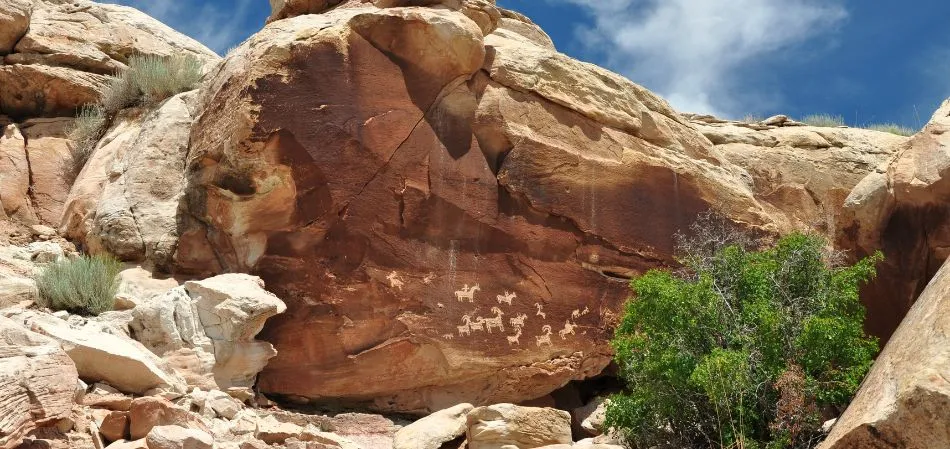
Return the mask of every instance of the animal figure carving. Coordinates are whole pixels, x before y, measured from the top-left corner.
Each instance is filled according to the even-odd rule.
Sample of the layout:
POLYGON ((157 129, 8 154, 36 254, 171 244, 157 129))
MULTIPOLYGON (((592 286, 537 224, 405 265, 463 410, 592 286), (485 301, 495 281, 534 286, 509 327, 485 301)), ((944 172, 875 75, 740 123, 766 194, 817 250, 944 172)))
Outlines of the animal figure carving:
POLYGON ((522 328, 518 327, 515 335, 509 336, 506 337, 508 342, 509 346, 513 344, 520 345, 520 337, 522 334, 522 328))
POLYGON ((537 307, 536 316, 540 316, 543 318, 541 319, 546 319, 546 315, 543 311, 543 306, 539 303, 535 303, 536 309, 537 307))
POLYGON ((452 334, 446 334, 442 335, 442 338, 448 340, 452 340, 454 339, 454 335, 452 334))
POLYGON ((460 326, 457 326, 459 336, 470 335, 471 316, 465 315, 461 318, 464 324, 460 326))
POLYGON ((474 286, 470 287, 466 283, 462 289, 455 292, 455 296, 459 302, 466 300, 469 302, 474 302, 474 293, 481 290, 479 284, 476 283, 474 286))
POLYGON ((583 310, 583 311, 580 312, 580 316, 582 316, 586 315, 590 312, 588 307, 586 305, 583 310))
POLYGON ((525 321, 527 317, 527 315, 523 313, 519 315, 510 319, 509 321, 511 326, 519 328, 524 326, 525 321))
POLYGON ((571 315, 572 319, 576 319, 580 317, 581 315, 581 311, 578 309, 576 309, 572 311, 571 315))
POLYGON ((516 293, 505 291, 505 295, 497 295, 496 298, 499 304, 504 303, 508 304, 509 306, 512 305, 512 300, 517 298, 516 293))
POLYGON ((435 274, 434 273, 430 273, 424 277, 422 281, 425 285, 429 285, 434 280, 435 276, 435 274))
POLYGON ((545 344, 552 346, 551 336, 552 330, 551 325, 545 325, 541 328, 544 334, 536 336, 536 343, 538 347, 540 347, 545 344))
POLYGON ((576 324, 572 323, 568 320, 567 320, 563 329, 559 331, 559 335, 562 339, 566 339, 567 334, 576 335, 575 330, 573 330, 577 327, 576 324))
POLYGON ((496 315, 492 318, 488 318, 484 319, 486 331, 489 333, 492 333, 492 327, 497 327, 499 331, 504 332, 503 320, 502 317, 505 314, 497 307, 492 307, 491 311, 496 315))
POLYGON ((475 331, 483 331, 484 329, 483 325, 485 321, 485 318, 481 317, 477 317, 475 321, 472 321, 469 325, 470 330, 475 331))
POLYGON ((386 279, 389 280, 391 288, 395 288, 401 291, 403 286, 405 285, 403 280, 399 279, 397 272, 393 271, 388 275, 386 279))

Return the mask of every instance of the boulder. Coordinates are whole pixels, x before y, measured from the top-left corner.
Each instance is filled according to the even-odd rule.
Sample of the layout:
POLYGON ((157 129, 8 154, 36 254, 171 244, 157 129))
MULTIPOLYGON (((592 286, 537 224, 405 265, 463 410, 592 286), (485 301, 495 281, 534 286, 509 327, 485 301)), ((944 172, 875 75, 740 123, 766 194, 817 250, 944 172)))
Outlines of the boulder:
POLYGON ((571 444, 571 420, 568 412, 551 408, 522 407, 511 404, 497 404, 495 405, 476 408, 467 415, 467 440, 469 449, 485 449, 505 447, 534 448, 558 444, 571 444))
POLYGON ((256 438, 268 444, 275 444, 279 445, 284 443, 287 439, 299 437, 304 430, 301 426, 293 423, 280 421, 269 415, 259 421, 255 435, 256 438))
POLYGON ((106 75, 86 72, 67 67, 27 64, 0 65, 0 109, 5 113, 17 118, 42 117, 73 116, 77 108, 83 105, 97 102, 108 80, 106 75))
POLYGON ((116 125, 94 152, 69 193, 62 219, 64 234, 81 242, 93 253, 109 253, 123 260, 146 261, 161 268, 168 268, 168 260, 174 252, 178 235, 177 211, 183 194, 185 180, 183 172, 184 160, 187 153, 190 127, 193 120, 192 109, 195 93, 191 92, 177 95, 167 100, 157 109, 142 116, 122 118, 129 122, 116 125))
POLYGON ((5 216, 15 219, 23 223, 36 222, 36 217, 34 213, 29 195, 30 180, 29 161, 26 149, 26 141, 16 124, 9 124, 3 130, 3 134, 0 138, 0 200, 5 216))
POLYGON ((606 404, 605 405, 606 398, 601 397, 597 397, 586 405, 572 411, 572 416, 575 422, 580 423, 581 428, 590 436, 597 436, 605 432, 603 426, 605 420, 606 404))
POLYGON ((225 390, 232 387, 245 388, 253 386, 257 375, 275 353, 272 344, 254 339, 268 318, 283 312, 287 308, 280 299, 265 290, 263 282, 257 277, 240 274, 226 274, 199 281, 190 281, 161 295, 146 300, 133 311, 134 319, 132 326, 137 338, 155 353, 169 358, 171 363, 185 372, 190 384, 202 387, 225 390))
POLYGON ((862 257, 881 249, 887 259, 878 266, 878 276, 862 290, 862 300, 868 308, 866 329, 886 341, 950 253, 950 226, 950 177, 945 175, 950 165, 950 100, 946 100, 922 130, 898 146, 892 158, 867 175, 848 195, 838 215, 837 246, 848 251, 855 257, 862 257))
POLYGON ((104 383, 97 383, 92 386, 90 391, 84 393, 81 399, 80 403, 86 406, 111 410, 116 411, 129 411, 133 398, 120 392, 116 389, 104 383))
POLYGON ((463 402, 482 404, 523 401, 547 394, 568 382, 598 374, 610 362, 609 329, 628 293, 627 278, 655 266, 673 264, 671 230, 685 228, 700 213, 719 205, 732 220, 763 229, 777 229, 755 199, 743 173, 662 99, 618 75, 571 59, 509 27, 490 33, 493 7, 463 1, 473 9, 423 5, 437 2, 351 2, 320 13, 275 20, 231 53, 203 87, 190 143, 186 210, 175 259, 177 269, 204 275, 209 271, 246 272, 261 276, 288 305, 289 312, 269 321, 262 334, 278 351, 261 374, 259 388, 268 393, 424 414, 463 402), (470 19, 476 10, 484 12, 485 24, 470 19))
POLYGON ((129 411, 130 423, 130 434, 133 439, 145 438, 155 427, 177 425, 207 433, 209 430, 200 417, 164 399, 155 397, 141 397, 133 400, 129 411))
POLYGON ((446 443, 464 435, 467 428, 467 415, 474 407, 470 404, 461 404, 447 409, 441 410, 404 427, 396 432, 392 449, 439 449, 446 443))
POLYGON ((927 448, 950 447, 950 386, 950 286, 950 264, 945 263, 914 304, 877 359, 848 408, 833 426, 826 440, 820 445, 820 449, 872 448, 927 448))
POLYGON ((276 20, 308 14, 315 14, 320 13, 334 6, 338 5, 347 0, 270 0, 272 12, 266 21, 269 23, 276 20))
POLYGON ((120 440, 112 443, 107 446, 106 445, 106 449, 152 449, 147 446, 145 438, 142 438, 137 440, 132 441, 120 440))
POLYGON ((30 193, 31 202, 36 216, 43 223, 58 224, 62 214, 63 206, 70 188, 70 179, 65 174, 71 164, 71 141, 65 137, 74 120, 70 118, 38 119, 30 119, 20 125, 23 133, 28 143, 26 148, 31 176, 30 193))
POLYGON ((184 381, 158 357, 134 340, 85 328, 80 330, 72 328, 66 323, 49 315, 39 313, 25 312, 20 317, 30 329, 51 337, 60 343, 75 364, 81 378, 88 382, 103 381, 123 392, 141 394, 156 387, 165 386, 184 393, 184 381))
POLYGON ((0 448, 7 449, 17 447, 25 435, 36 427, 50 426, 70 417, 78 378, 76 367, 55 340, 27 330, 8 318, 0 317, 0 418, 0 448))
POLYGON ((10 53, 13 49, 15 45, 26 33, 30 23, 30 17, 33 7, 33 0, 6 0, 0 7, 0 56, 10 53))
POLYGON ((236 416, 244 407, 242 402, 221 391, 213 390, 208 392, 205 402, 205 406, 210 408, 219 417, 230 420, 235 418, 236 416))
POLYGON ((211 449, 214 443, 214 439, 207 433, 199 430, 186 428, 177 425, 155 426, 145 438, 148 449, 211 449))
POLYGON ((111 442, 129 438, 130 428, 129 412, 123 411, 113 411, 104 417, 99 425, 99 432, 104 440, 111 442))

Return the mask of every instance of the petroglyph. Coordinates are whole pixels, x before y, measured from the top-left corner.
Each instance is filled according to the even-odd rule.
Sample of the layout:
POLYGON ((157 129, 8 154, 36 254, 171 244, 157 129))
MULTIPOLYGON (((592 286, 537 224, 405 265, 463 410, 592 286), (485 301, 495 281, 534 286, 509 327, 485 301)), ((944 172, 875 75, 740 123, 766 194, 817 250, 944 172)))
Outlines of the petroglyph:
POLYGON ((509 346, 513 345, 520 345, 520 337, 522 334, 522 328, 518 327, 515 334, 511 336, 506 336, 509 346))
POLYGON ((471 318, 469 315, 465 315, 461 318, 464 324, 460 326, 457 326, 459 336, 470 335, 470 330, 471 318))
POLYGON ((492 327, 497 327, 499 331, 504 332, 503 319, 504 314, 500 308, 496 307, 492 307, 491 311, 496 315, 492 318, 484 319, 485 325, 486 330, 489 334, 492 333, 492 327))
POLYGON ((422 279, 423 284, 428 285, 435 279, 435 274, 433 273, 429 273, 422 279))
POLYGON ((558 332, 559 336, 564 340, 568 334, 572 335, 576 335, 575 330, 576 324, 572 323, 566 319, 564 328, 558 332))
POLYGON ((539 348, 544 344, 547 344, 548 346, 552 346, 551 336, 552 330, 551 325, 545 325, 541 328, 544 334, 536 336, 536 343, 539 348))
POLYGON ((485 321, 485 318, 481 317, 477 317, 475 321, 470 322, 469 327, 472 331, 483 331, 484 329, 483 325, 485 321))
POLYGON ((523 313, 519 315, 510 319, 509 322, 512 327, 520 328, 524 326, 525 320, 527 319, 527 315, 523 313))
POLYGON ((512 304, 512 300, 517 298, 516 293, 505 291, 505 295, 497 295, 496 298, 499 304, 505 303, 511 306, 512 304))
POLYGON ((535 305, 537 309, 536 316, 540 316, 543 318, 541 319, 546 319, 546 315, 543 311, 543 305, 539 303, 535 303, 535 305))
POLYGON ((442 338, 448 340, 452 340, 454 339, 454 335, 452 334, 446 334, 442 335, 442 338))
POLYGON ((397 289, 401 291, 405 283, 399 277, 397 272, 393 271, 388 275, 386 279, 390 281, 390 287, 397 289))
POLYGON ((465 300, 469 302, 474 302, 474 296, 475 292, 481 290, 479 284, 476 283, 474 286, 470 287, 466 283, 461 290, 455 291, 455 295, 458 301, 461 302, 465 300))

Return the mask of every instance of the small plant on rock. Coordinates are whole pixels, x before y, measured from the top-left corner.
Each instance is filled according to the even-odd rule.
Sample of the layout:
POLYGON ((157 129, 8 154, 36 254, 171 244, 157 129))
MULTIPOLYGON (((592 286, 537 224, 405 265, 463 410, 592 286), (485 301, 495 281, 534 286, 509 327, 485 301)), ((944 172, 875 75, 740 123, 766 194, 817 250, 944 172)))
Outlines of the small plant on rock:
POLYGON ((105 131, 108 119, 102 107, 94 105, 88 105, 81 108, 66 136, 73 141, 70 151, 72 164, 70 171, 73 176, 78 175, 88 160, 105 131))
POLYGON ((63 310, 84 315, 96 315, 113 309, 118 286, 117 277, 121 269, 121 263, 112 257, 104 256, 84 256, 76 259, 66 259, 53 263, 46 267, 36 280, 42 305, 54 310, 63 310))
POLYGON ((768 249, 756 250, 753 240, 726 225, 709 226, 717 220, 707 217, 694 230, 700 239, 679 239, 683 269, 677 272, 654 270, 631 282, 636 297, 629 301, 612 342, 627 390, 609 400, 606 426, 617 430, 637 447, 767 449, 810 448, 817 441, 823 412, 838 413, 847 405, 871 365, 879 343, 863 332, 864 309, 858 299, 859 286, 875 276, 875 264, 883 259, 880 253, 845 267, 820 237, 798 234, 787 236, 768 249))
POLYGON ((909 127, 892 123, 884 123, 882 124, 874 124, 867 127, 867 129, 881 132, 885 132, 897 135, 904 136, 913 136, 916 132, 915 130, 909 127))
POLYGON ((814 114, 803 117, 801 121, 807 125, 819 127, 835 127, 846 126, 843 117, 839 115, 821 114, 814 114))

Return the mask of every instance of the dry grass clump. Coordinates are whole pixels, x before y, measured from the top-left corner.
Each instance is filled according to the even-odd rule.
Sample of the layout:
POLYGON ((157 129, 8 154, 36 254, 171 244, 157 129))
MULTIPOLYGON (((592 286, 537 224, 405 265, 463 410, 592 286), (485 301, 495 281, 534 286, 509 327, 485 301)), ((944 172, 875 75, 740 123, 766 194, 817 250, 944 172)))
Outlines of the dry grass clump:
POLYGON ((75 259, 65 259, 51 264, 40 274, 36 280, 42 305, 54 310, 63 310, 84 315, 98 315, 103 312, 113 310, 118 286, 117 277, 121 269, 121 263, 112 257, 104 256, 85 256, 75 259))
POLYGON ((883 123, 881 124, 875 124, 867 126, 867 129, 881 132, 885 132, 897 135, 904 136, 913 136, 916 132, 915 130, 909 127, 892 123, 883 123))
POLYGON ((86 163, 104 133, 107 126, 108 119, 102 107, 97 105, 86 105, 80 109, 71 127, 67 133, 67 137, 73 141, 74 145, 70 147, 72 165, 71 170, 73 175, 78 174, 86 163))
POLYGON ((802 118, 801 122, 811 126, 824 127, 836 127, 845 126, 845 122, 842 116, 838 115, 822 114, 812 114, 802 118))

